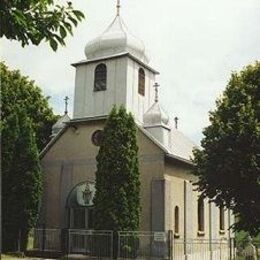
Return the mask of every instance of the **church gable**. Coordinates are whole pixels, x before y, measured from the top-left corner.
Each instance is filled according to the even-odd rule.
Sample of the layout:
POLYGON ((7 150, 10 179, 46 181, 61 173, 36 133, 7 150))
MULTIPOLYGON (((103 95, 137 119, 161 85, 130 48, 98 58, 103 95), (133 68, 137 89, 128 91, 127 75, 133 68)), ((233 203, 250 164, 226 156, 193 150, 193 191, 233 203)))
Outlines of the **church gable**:
MULTIPOLYGON (((94 137, 96 132, 102 130, 105 123, 104 119, 102 120, 95 120, 87 122, 83 122, 75 124, 71 123, 67 125, 65 129, 61 130, 56 137, 54 137, 41 153, 42 162, 52 160, 68 160, 88 158, 95 158, 98 152, 99 147, 95 143, 94 137)), ((154 142, 138 127, 137 140, 139 149, 139 153, 140 157, 155 156, 159 156, 163 158, 164 153, 161 147, 160 147, 154 142)))
POLYGON ((104 125, 104 120, 97 121, 93 121, 86 124, 68 125, 65 130, 61 130, 64 132, 59 133, 57 137, 54 137, 54 141, 53 139, 42 152, 42 161, 51 160, 68 160, 88 158, 95 158, 98 152, 98 147, 93 142, 92 137, 95 132, 103 129, 104 125))

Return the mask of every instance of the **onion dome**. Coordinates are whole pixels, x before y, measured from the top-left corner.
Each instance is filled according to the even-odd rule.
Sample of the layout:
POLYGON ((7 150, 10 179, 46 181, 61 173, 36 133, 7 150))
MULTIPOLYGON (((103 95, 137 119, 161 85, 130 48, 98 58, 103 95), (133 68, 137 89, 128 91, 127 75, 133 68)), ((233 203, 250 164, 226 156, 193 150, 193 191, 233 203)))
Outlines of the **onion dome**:
POLYGON ((69 122, 70 120, 70 118, 66 112, 62 117, 58 119, 58 120, 52 127, 52 137, 53 137, 58 134, 58 132, 64 128, 66 124, 66 122, 69 122))
POLYGON ((152 106, 152 107, 148 109, 148 111, 144 114, 143 119, 145 127, 146 126, 164 125, 168 125, 169 121, 169 117, 166 111, 160 106, 159 102, 155 102, 152 106))
POLYGON ((85 54, 88 59, 93 59, 108 56, 114 55, 127 52, 131 54, 142 61, 148 64, 149 59, 145 52, 145 47, 142 41, 138 39, 133 35, 129 31, 127 27, 121 17, 118 14, 113 21, 105 31, 99 36, 93 40, 88 43, 85 48, 85 54))

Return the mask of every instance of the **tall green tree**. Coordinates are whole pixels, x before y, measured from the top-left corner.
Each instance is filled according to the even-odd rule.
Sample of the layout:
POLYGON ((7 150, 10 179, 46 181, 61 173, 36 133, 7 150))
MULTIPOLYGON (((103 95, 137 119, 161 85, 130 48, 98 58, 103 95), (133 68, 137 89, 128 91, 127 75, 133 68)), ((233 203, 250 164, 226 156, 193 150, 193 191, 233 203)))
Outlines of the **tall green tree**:
POLYGON ((54 115, 52 110, 49 106, 48 102, 48 98, 44 97, 40 88, 36 86, 34 82, 27 77, 21 75, 21 73, 17 70, 11 71, 4 63, 0 62, 1 95, 1 117, 2 125, 6 125, 5 121, 10 114, 15 114, 18 107, 25 111, 25 112, 32 121, 32 127, 35 132, 37 145, 40 151, 46 145, 50 138, 52 125, 57 121, 58 117, 54 115))
POLYGON ((3 241, 3 250, 8 251, 12 251, 17 250, 19 238, 21 250, 26 249, 28 231, 36 224, 38 213, 38 209, 42 188, 41 174, 39 160, 38 152, 35 135, 32 126, 31 120, 23 109, 18 108, 16 113, 12 114, 6 118, 5 125, 2 132, 3 136, 2 142, 3 148, 2 159, 3 157, 2 180, 3 186, 2 190, 3 206, 2 204, 3 214, 3 241))
POLYGON ((51 134, 51 125, 58 119, 54 115, 48 104, 48 100, 44 98, 39 88, 31 81, 26 77, 22 76, 19 71, 11 71, 2 63, 0 63, 1 93, 1 131, 2 149, 1 151, 2 161, 2 236, 3 250, 17 250, 17 241, 20 235, 22 243, 22 250, 25 247, 27 234, 24 232, 34 225, 37 219, 38 206, 41 193, 41 176, 40 172, 38 151, 47 143, 51 134))
POLYGON ((124 107, 118 109, 114 106, 105 124, 102 143, 97 157, 96 186, 96 192, 94 200, 95 210, 94 226, 97 229, 120 231, 127 230, 138 230, 139 226, 140 204, 140 187, 138 163, 138 149, 136 137, 137 129, 132 115, 127 113, 124 107))
POLYGON ((210 113, 210 125, 203 130, 204 137, 201 143, 202 149, 194 151, 195 174, 199 176, 198 187, 199 191, 202 192, 202 196, 206 196, 215 201, 217 205, 223 205, 232 210, 237 217, 237 223, 233 226, 237 230, 242 230, 247 231, 253 236, 258 234, 260 230, 260 205, 259 201, 260 195, 260 62, 255 62, 255 64, 247 66, 240 73, 233 73, 225 91, 220 99, 216 103, 216 109, 210 113))
POLYGON ((65 39, 68 34, 72 34, 73 26, 77 26, 79 21, 83 20, 84 15, 81 11, 73 9, 72 3, 68 1, 66 5, 64 6, 56 4, 54 0, 0 0, 0 14, 1 24, 0 37, 5 36, 7 39, 20 41, 23 47, 24 46, 29 44, 38 45, 43 41, 47 41, 53 50, 57 49, 59 44, 61 45, 65 45, 65 39))

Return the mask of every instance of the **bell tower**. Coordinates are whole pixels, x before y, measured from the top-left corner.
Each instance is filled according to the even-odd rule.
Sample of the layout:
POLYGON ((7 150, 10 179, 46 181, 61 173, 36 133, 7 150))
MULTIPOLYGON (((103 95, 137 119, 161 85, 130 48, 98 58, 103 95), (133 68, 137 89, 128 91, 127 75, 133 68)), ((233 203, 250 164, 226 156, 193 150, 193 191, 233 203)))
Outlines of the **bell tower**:
POLYGON ((143 123, 143 115, 152 104, 154 99, 154 95, 153 86, 155 81, 155 77, 158 72, 149 66, 149 59, 143 42, 130 33, 120 14, 120 1, 118 0, 116 7, 116 16, 112 22, 101 35, 86 44, 85 51, 86 59, 82 61, 72 64, 76 68, 75 91, 73 118, 78 118, 99 116, 108 115, 114 105, 122 105, 126 107, 127 111, 132 112, 136 120, 143 123))

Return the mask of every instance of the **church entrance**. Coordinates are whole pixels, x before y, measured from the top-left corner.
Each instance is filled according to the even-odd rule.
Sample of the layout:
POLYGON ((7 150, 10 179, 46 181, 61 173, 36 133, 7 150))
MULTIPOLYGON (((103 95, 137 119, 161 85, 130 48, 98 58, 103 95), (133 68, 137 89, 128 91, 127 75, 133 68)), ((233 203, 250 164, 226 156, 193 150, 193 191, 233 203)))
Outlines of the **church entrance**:
POLYGON ((68 218, 68 228, 73 231, 73 232, 70 238, 70 252, 81 253, 87 253, 88 251, 89 242, 84 230, 89 230, 93 229, 93 207, 94 209, 93 200, 95 192, 95 188, 94 183, 88 182, 83 182, 85 183, 80 183, 75 187, 72 190, 69 195, 67 200, 68 218))

